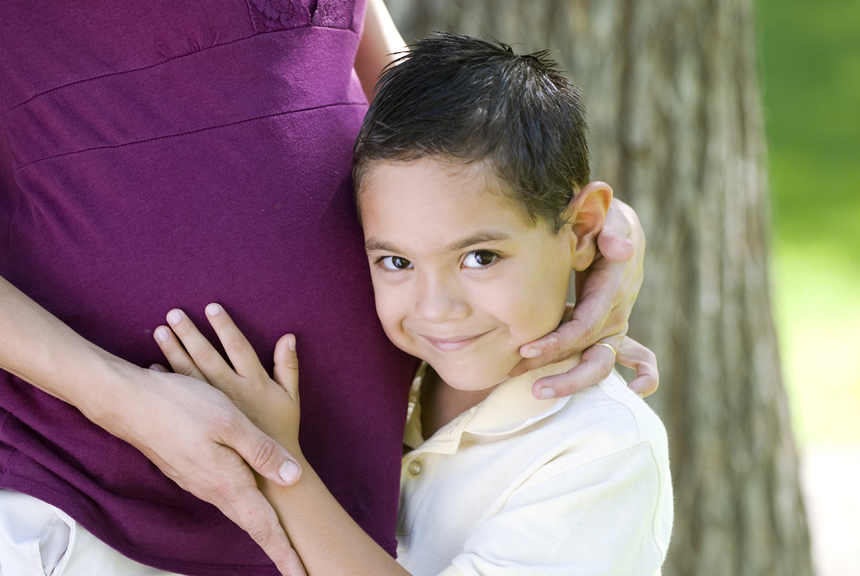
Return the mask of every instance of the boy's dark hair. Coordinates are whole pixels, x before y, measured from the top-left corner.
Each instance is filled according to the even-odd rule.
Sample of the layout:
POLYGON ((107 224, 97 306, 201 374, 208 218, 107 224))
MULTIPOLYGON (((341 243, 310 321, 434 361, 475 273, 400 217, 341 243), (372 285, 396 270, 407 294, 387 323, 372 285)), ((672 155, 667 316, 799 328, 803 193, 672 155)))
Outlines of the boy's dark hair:
POLYGON ((533 221, 545 221, 557 231, 564 223, 561 215, 576 191, 589 183, 589 164, 584 113, 578 90, 563 75, 545 51, 527 55, 516 55, 509 46, 497 41, 492 43, 460 35, 437 33, 411 46, 411 50, 386 68, 377 85, 375 97, 365 118, 354 148, 353 167, 357 201, 370 162, 382 160, 407 161, 429 156, 438 156, 466 163, 487 160, 506 190, 500 190, 519 202, 533 221))

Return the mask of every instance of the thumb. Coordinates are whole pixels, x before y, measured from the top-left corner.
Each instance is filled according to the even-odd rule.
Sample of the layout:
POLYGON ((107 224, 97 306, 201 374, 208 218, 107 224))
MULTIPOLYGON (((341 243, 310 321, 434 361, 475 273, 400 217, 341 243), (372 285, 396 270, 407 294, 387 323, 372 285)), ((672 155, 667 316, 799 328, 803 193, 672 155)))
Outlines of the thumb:
POLYGON ((294 484, 301 477, 301 467, 295 458, 282 446, 255 426, 251 421, 243 416, 230 431, 230 441, 225 443, 239 454, 252 469, 262 476, 282 486, 288 486, 294 484))
POLYGON ((606 259, 615 262, 624 262, 631 259, 635 252, 634 244, 631 240, 632 226, 630 220, 621 208, 621 202, 613 199, 606 217, 603 228, 598 236, 597 241, 600 252, 606 259))
POLYGON ((276 345, 274 355, 274 379, 291 397, 295 402, 299 402, 299 394, 298 383, 299 377, 298 362, 296 350, 296 337, 290 333, 281 337, 276 345))

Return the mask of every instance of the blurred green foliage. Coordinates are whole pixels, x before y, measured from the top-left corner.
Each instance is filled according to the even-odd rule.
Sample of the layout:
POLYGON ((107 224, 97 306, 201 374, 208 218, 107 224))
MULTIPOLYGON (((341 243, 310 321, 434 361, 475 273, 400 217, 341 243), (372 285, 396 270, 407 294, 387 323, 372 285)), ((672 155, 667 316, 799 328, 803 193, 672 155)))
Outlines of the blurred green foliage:
POLYGON ((757 0, 765 112, 769 146, 771 190, 775 205, 775 264, 776 318, 796 429, 802 443, 860 443, 860 372, 852 364, 860 354, 860 29, 860 0, 757 0))

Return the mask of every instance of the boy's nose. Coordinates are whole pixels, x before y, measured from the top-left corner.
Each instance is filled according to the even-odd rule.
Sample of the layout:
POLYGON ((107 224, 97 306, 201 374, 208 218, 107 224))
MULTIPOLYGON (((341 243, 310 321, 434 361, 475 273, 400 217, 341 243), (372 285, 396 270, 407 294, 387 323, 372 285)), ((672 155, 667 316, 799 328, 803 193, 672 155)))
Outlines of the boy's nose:
POLYGON ((416 296, 415 311, 415 316, 419 319, 434 323, 440 323, 451 320, 458 320, 466 318, 469 314, 470 310, 467 300, 455 279, 440 277, 428 277, 419 278, 419 285, 416 296))

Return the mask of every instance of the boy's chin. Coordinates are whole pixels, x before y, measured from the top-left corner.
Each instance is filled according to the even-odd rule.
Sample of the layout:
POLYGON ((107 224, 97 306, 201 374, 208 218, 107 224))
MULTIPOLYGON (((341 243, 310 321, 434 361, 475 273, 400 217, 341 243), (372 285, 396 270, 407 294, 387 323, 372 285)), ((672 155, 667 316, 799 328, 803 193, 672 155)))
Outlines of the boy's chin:
POLYGON ((466 391, 472 391, 485 390, 495 386, 509 378, 509 372, 513 368, 513 364, 506 369, 497 362, 490 366, 483 368, 472 367, 468 370, 459 369, 456 367, 449 367, 440 369, 434 368, 441 379, 449 386, 456 389, 466 391))

